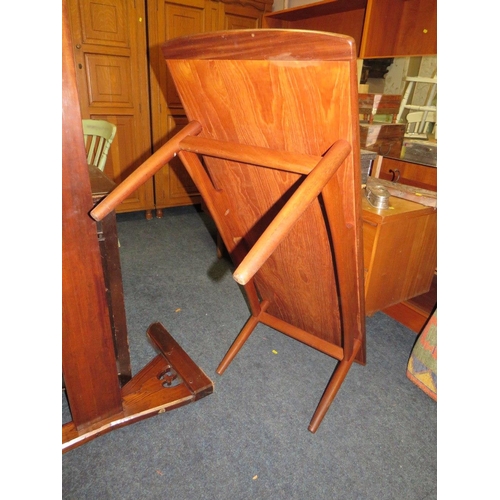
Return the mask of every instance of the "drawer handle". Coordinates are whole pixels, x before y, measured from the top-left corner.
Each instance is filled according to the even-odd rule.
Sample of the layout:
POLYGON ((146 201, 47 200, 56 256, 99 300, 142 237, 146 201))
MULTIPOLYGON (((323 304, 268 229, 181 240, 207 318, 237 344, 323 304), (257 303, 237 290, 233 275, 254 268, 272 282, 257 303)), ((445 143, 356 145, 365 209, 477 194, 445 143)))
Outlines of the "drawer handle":
POLYGON ((395 169, 395 170, 390 169, 389 172, 392 173, 392 177, 391 182, 398 182, 400 178, 400 173, 399 169, 395 169))

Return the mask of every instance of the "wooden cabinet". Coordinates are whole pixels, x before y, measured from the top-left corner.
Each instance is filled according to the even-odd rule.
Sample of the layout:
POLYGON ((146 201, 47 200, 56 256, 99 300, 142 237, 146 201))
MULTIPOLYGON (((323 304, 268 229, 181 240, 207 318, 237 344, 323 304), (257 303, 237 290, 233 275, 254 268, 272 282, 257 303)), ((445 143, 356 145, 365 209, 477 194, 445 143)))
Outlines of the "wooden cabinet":
POLYGON ((275 28, 302 29, 318 30, 345 34, 354 38, 360 58, 387 58, 391 57, 433 55, 437 53, 437 0, 326 0, 267 14, 264 18, 264 27, 275 28))
MULTIPOLYGON (((261 27, 264 13, 271 10, 272 0, 213 1, 209 0, 153 0, 148 2, 149 54, 152 75, 150 79, 151 113, 153 149, 157 149, 182 128, 187 122, 183 108, 167 69, 160 47, 164 41, 179 37, 204 32, 221 30, 257 28, 261 27)), ((201 198, 194 184, 178 158, 174 158, 154 176, 155 192, 155 204, 157 216, 162 216, 162 209, 167 207, 199 203, 201 198)))
MULTIPOLYGON (((150 123, 146 42, 145 0, 105 0, 96 2, 89 0, 67 0, 70 14, 71 37, 81 112, 82 118, 104 119, 117 125, 117 133, 109 153, 105 171, 106 176, 116 184, 120 183, 134 171, 151 153, 150 123)), ((117 212, 126 212, 138 210, 152 210, 154 206, 153 183, 151 179, 133 193, 118 207, 117 212)))
MULTIPOLYGON (((426 189, 432 191, 437 191, 437 168, 433 166, 416 163, 394 158, 390 158, 384 157, 381 162, 379 178, 417 187, 422 189, 426 189)), ((437 273, 433 277, 429 291, 385 308, 383 312, 389 315, 417 333, 421 331, 437 304, 437 273)))
POLYGON ((382 210, 373 208, 363 196, 362 216, 363 222, 366 312, 368 315, 420 295, 430 290, 437 264, 437 210, 397 197, 390 197, 390 209, 382 210))
MULTIPOLYGON (((169 39, 196 33, 226 29, 260 28, 264 13, 271 11, 273 0, 136 0, 132 2, 125 0, 68 0, 70 15, 72 44, 82 118, 104 119, 117 125, 117 135, 111 147, 105 171, 106 176, 116 184, 121 182, 186 123, 185 115, 160 51, 160 44, 169 39)), ((200 202, 200 197, 192 181, 178 159, 175 159, 120 204, 116 212, 144 211, 149 218, 154 208, 160 216, 162 208, 200 202)))
POLYGON ((227 30, 240 29, 252 29, 261 28, 263 16, 265 12, 271 11, 273 0, 263 1, 248 1, 242 0, 239 2, 229 2, 222 0, 220 7, 220 20, 219 29, 227 30))
POLYGON ((366 58, 381 58, 401 56, 420 56, 437 54, 437 0, 368 0, 359 57, 366 58))
MULTIPOLYGON (((152 76, 150 80, 151 110, 153 148, 154 152, 183 127, 187 122, 181 103, 169 74, 160 49, 161 44, 165 41, 170 39, 210 30, 217 27, 217 3, 203 0, 157 0, 148 2, 149 34, 149 54, 152 76)), ((160 170, 154 177, 155 189, 155 203, 157 214, 161 216, 161 209, 170 206, 193 204, 199 202, 200 198, 195 186, 178 158, 174 158, 171 162, 160 170)))

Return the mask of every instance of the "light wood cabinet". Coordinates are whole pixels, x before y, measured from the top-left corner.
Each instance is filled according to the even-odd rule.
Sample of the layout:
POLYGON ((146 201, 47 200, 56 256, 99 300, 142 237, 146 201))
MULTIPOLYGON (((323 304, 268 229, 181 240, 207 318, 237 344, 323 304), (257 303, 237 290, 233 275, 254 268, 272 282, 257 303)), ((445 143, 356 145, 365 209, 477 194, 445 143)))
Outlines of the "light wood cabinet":
MULTIPOLYGON (((385 308, 383 312, 387 314, 403 324, 418 334, 424 326, 437 305, 437 273, 434 273, 429 291, 385 308)), ((379 177, 382 179, 409 185, 432 191, 437 191, 437 168, 433 166, 412 162, 395 158, 390 158, 384 157, 381 162, 379 177)))
POLYGON ((388 58, 392 57, 433 55, 437 53, 437 0, 326 0, 267 14, 264 18, 264 27, 275 28, 318 30, 345 34, 355 38, 359 58, 388 58))
MULTIPOLYGON (((153 0, 148 2, 149 53, 151 72, 150 84, 153 149, 156 150, 185 125, 187 121, 183 108, 167 69, 160 47, 163 42, 177 37, 218 30, 261 28, 263 14, 271 10, 273 0, 214 1, 210 0, 153 0)), ((163 208, 198 203, 202 200, 194 184, 178 158, 175 158, 154 175, 156 215, 161 217, 163 208)))
POLYGON ((390 209, 382 210, 373 208, 363 196, 362 215, 363 227, 365 282, 366 314, 369 315, 430 291, 437 264, 437 208, 428 207, 397 197, 390 197, 390 209))

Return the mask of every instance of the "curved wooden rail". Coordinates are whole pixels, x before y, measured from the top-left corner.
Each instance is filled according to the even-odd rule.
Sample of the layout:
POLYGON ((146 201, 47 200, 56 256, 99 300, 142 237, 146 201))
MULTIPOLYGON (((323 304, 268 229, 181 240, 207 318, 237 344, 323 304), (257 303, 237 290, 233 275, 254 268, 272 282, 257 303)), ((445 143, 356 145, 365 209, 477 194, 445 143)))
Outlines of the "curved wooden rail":
POLYGON ((202 128, 200 123, 196 121, 191 121, 187 125, 141 165, 128 177, 121 183, 90 212, 91 217, 96 221, 100 221, 116 208, 123 200, 144 183, 169 161, 173 158, 180 149, 179 144, 183 139, 190 135, 195 135, 199 134, 202 128))

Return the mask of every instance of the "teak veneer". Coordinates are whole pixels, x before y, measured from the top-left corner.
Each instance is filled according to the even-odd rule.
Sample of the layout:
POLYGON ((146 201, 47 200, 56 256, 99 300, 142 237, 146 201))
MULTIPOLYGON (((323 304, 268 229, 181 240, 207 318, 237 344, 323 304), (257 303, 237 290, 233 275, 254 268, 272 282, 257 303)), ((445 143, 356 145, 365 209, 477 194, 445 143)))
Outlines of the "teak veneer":
POLYGON ((235 266, 234 277, 246 294, 252 314, 217 369, 221 375, 260 322, 336 359, 338 363, 309 424, 309 431, 316 432, 353 363, 366 363, 361 206, 361 186, 356 48, 352 37, 327 33, 286 30, 233 30, 178 38, 162 44, 162 52, 188 118, 188 125, 157 152, 90 213, 97 221, 106 216, 127 194, 175 155, 181 160, 197 187, 235 266))

